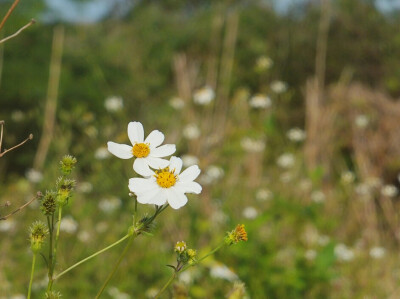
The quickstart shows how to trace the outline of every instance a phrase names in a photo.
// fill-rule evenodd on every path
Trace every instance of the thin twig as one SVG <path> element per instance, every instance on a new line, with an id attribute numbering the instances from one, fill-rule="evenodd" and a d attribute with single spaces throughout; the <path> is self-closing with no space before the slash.
<path id="1" fill-rule="evenodd" d="M 1 149 L 3 136 L 3 132 L 4 120 L 1 120 L 0 123 L 1 127 L 0 138 L 0 152 L 1 154 Z"/>
<path id="2" fill-rule="evenodd" d="M 41 191 L 37 192 L 36 196 L 31 199 L 31 200 L 20 207 L 9 214 L 0 218 L 0 220 L 5 220 L 11 216 L 15 214 L 30 204 L 36 199 L 40 198 L 42 195 Z"/>
<path id="3" fill-rule="evenodd" d="M 21 146 L 28 141 L 33 139 L 33 134 L 30 134 L 25 140 L 9 149 L 6 149 L 4 152 L 0 153 L 0 158 L 6 154 L 6 153 L 15 149 Z"/>
<path id="4" fill-rule="evenodd" d="M 20 28 L 17 32 L 1 40 L 0 39 L 0 44 L 3 43 L 8 40 L 15 37 L 21 33 L 22 31 L 26 29 L 32 25 L 36 23 L 37 22 L 33 19 L 31 19 L 31 21 L 24 26 Z"/>
<path id="5" fill-rule="evenodd" d="M 5 23 L 10 15 L 11 15 L 12 11 L 13 11 L 20 1 L 21 0 L 15 0 L 11 7 L 10 8 L 0 24 L 0 31 L 3 28 Z"/>

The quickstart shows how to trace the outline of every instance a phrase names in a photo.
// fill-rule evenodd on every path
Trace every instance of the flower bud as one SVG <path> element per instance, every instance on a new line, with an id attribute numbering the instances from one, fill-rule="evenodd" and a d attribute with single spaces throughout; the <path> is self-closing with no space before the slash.
<path id="1" fill-rule="evenodd" d="M 230 232 L 228 232 L 226 237 L 225 238 L 225 243 L 228 245 L 236 244 L 241 241 L 246 241 L 248 240 L 247 233 L 244 227 L 244 224 L 238 224 L 234 230 Z"/>
<path id="2" fill-rule="evenodd" d="M 70 197 L 71 197 L 71 193 L 75 185 L 75 181 L 70 179 L 59 178 L 57 182 L 57 203 L 61 206 L 63 206 L 67 204 Z"/>
<path id="3" fill-rule="evenodd" d="M 45 299 L 61 299 L 62 297 L 61 293 L 57 291 L 47 291 L 45 295 Z"/>
<path id="4" fill-rule="evenodd" d="M 30 234 L 31 250 L 35 253 L 39 252 L 49 231 L 45 224 L 41 221 L 36 221 L 31 225 L 30 230 Z"/>
<path id="5" fill-rule="evenodd" d="M 60 162 L 61 166 L 61 170 L 64 175 L 66 175 L 70 174 L 74 167 L 77 162 L 76 158 L 70 155 L 65 155 Z"/>
<path id="6" fill-rule="evenodd" d="M 56 199 L 57 195 L 56 192 L 52 191 L 46 191 L 46 195 L 41 198 L 40 203 L 41 203 L 40 208 L 42 212 L 45 216 L 49 216 L 54 214 L 56 207 Z"/>

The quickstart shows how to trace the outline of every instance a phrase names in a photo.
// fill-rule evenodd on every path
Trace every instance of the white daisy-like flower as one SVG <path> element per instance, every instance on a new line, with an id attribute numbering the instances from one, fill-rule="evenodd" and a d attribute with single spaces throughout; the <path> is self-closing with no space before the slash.
<path id="1" fill-rule="evenodd" d="M 149 178 L 131 178 L 129 181 L 129 187 L 130 191 L 136 194 L 138 202 L 144 204 L 154 204 L 160 206 L 168 202 L 173 209 L 178 209 L 186 204 L 188 200 L 185 193 L 190 193 L 199 194 L 202 189 L 201 185 L 194 181 L 199 175 L 201 171 L 197 165 L 194 165 L 189 167 L 181 173 L 182 165 L 182 161 L 179 157 L 172 156 L 167 167 L 154 171 Z"/>
<path id="2" fill-rule="evenodd" d="M 110 96 L 105 100 L 104 105 L 107 111 L 108 110 L 110 112 L 116 112 L 122 110 L 124 105 L 123 106 L 123 101 L 122 97 L 116 96 Z"/>
<path id="3" fill-rule="evenodd" d="M 151 132 L 145 140 L 144 137 L 144 132 L 143 125 L 139 122 L 130 122 L 128 125 L 128 136 L 133 146 L 123 144 L 119 144 L 111 141 L 107 143 L 109 152 L 121 159 L 128 159 L 136 157 L 132 168 L 139 174 L 143 176 L 151 176 L 154 172 L 149 167 L 149 166 L 155 169 L 168 167 L 169 161 L 161 158 L 172 154 L 177 150 L 174 144 L 167 144 L 160 146 L 164 140 L 164 134 L 157 130 Z"/>
<path id="4" fill-rule="evenodd" d="M 276 80 L 272 82 L 270 86 L 273 92 L 278 94 L 286 92 L 288 88 L 287 83 L 286 83 L 282 81 Z"/>
<path id="5" fill-rule="evenodd" d="M 249 103 L 250 107 L 254 108 L 255 109 L 264 109 L 269 108 L 272 104 L 272 102 L 270 98 L 269 97 L 262 94 L 257 94 L 250 98 Z"/>
<path id="6" fill-rule="evenodd" d="M 214 100 L 215 96 L 215 94 L 214 90 L 210 87 L 208 86 L 203 87 L 203 88 L 196 90 L 193 96 L 193 100 L 196 104 L 201 105 L 206 105 L 210 103 Z"/>

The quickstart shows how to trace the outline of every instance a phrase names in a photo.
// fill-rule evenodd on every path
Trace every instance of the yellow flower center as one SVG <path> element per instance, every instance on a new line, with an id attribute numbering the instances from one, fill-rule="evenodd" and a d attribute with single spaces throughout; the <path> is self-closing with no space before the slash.
<path id="1" fill-rule="evenodd" d="M 158 170 L 155 173 L 156 181 L 159 186 L 163 188 L 169 188 L 175 185 L 177 178 L 177 176 L 175 176 L 174 171 L 170 171 L 168 166 L 166 168 Z"/>
<path id="2" fill-rule="evenodd" d="M 132 154 L 136 157 L 139 158 L 143 158 L 148 156 L 150 152 L 150 149 L 148 144 L 142 143 L 137 143 L 133 146 L 132 150 Z"/>

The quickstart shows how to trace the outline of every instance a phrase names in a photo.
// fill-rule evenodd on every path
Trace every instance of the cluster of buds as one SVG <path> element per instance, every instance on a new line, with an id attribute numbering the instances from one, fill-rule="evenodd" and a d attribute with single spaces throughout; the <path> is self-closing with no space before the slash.
<path id="1" fill-rule="evenodd" d="M 31 244 L 31 250 L 35 253 L 39 252 L 41 249 L 47 234 L 49 233 L 47 226 L 42 222 L 41 221 L 37 221 L 32 224 L 30 228 L 30 232 L 29 236 Z"/>
<path id="2" fill-rule="evenodd" d="M 60 162 L 61 168 L 62 173 L 65 175 L 69 175 L 75 166 L 75 165 L 77 162 L 76 158 L 70 155 L 65 155 Z"/>
<path id="3" fill-rule="evenodd" d="M 60 292 L 56 291 L 48 291 L 47 293 L 46 291 L 45 298 L 46 299 L 58 299 L 62 298 L 62 296 Z"/>
<path id="4" fill-rule="evenodd" d="M 230 232 L 228 232 L 226 237 L 225 238 L 225 243 L 228 245 L 236 244 L 242 241 L 246 241 L 248 240 L 247 233 L 244 227 L 244 224 L 238 224 L 234 230 Z"/>
<path id="5" fill-rule="evenodd" d="M 52 191 L 46 191 L 46 193 L 40 200 L 41 205 L 40 208 L 42 212 L 45 216 L 50 216 L 54 214 L 57 205 L 56 200 L 57 195 L 56 192 Z"/>
<path id="6" fill-rule="evenodd" d="M 174 248 L 174 250 L 177 254 L 177 259 L 178 265 L 175 269 L 179 271 L 183 265 L 187 264 L 191 265 L 196 262 L 196 258 L 197 252 L 193 249 L 187 248 L 186 242 L 182 241 L 178 241 L 180 242 L 177 242 Z"/>
<path id="7" fill-rule="evenodd" d="M 61 206 L 63 206 L 67 204 L 69 199 L 71 196 L 72 191 L 75 185 L 75 181 L 70 179 L 66 179 L 62 177 L 57 180 L 57 203 Z"/>

